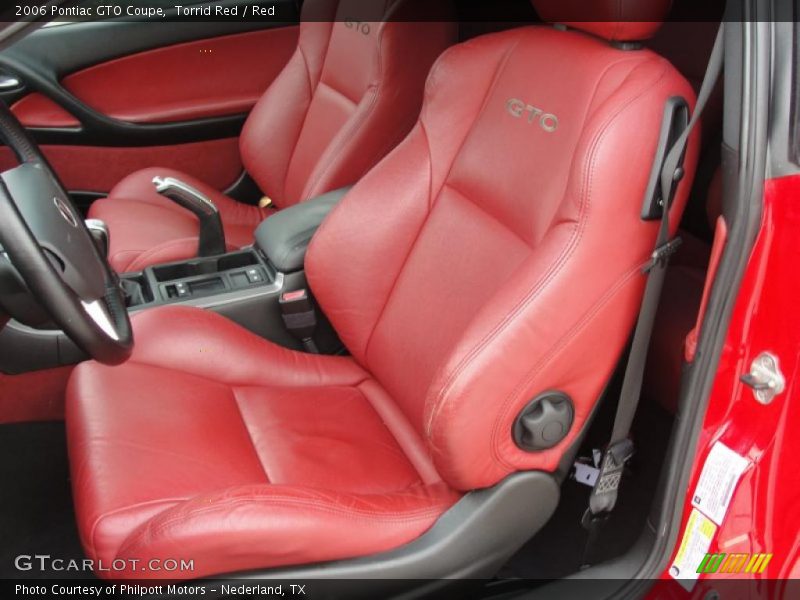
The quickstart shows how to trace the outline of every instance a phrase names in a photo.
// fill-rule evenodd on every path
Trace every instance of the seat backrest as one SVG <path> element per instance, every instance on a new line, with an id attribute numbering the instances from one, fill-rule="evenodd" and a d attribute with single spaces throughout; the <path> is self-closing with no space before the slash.
<path id="1" fill-rule="evenodd" d="M 456 25 L 444 21 L 408 22 L 411 18 L 426 16 L 426 0 L 305 0 L 297 49 L 287 65 L 253 109 L 242 132 L 240 147 L 243 163 L 252 177 L 277 206 L 283 207 L 353 183 L 404 138 L 418 117 L 426 75 L 435 60 L 456 38 Z"/>
<path id="2" fill-rule="evenodd" d="M 687 82 L 666 60 L 647 50 L 623 50 L 592 34 L 547 26 L 534 26 L 483 36 L 449 49 L 439 60 L 429 76 L 421 118 L 408 137 L 355 187 L 326 220 L 311 243 L 306 272 L 317 299 L 351 353 L 387 389 L 426 444 L 443 479 L 462 490 L 486 487 L 517 470 L 553 469 L 579 433 L 621 355 L 637 313 L 645 280 L 641 269 L 652 251 L 659 223 L 640 219 L 667 98 L 682 96 L 693 106 L 694 94 Z M 512 440 L 512 424 L 522 407 L 546 390 L 561 390 L 572 398 L 576 417 L 567 437 L 554 448 L 538 452 L 523 452 Z M 692 137 L 686 156 L 687 175 L 678 188 L 672 211 L 673 230 L 683 208 L 697 157 L 697 136 Z M 627 23 L 615 28 L 606 23 L 590 31 L 624 31 Z M 655 28 L 632 27 L 638 36 Z"/>

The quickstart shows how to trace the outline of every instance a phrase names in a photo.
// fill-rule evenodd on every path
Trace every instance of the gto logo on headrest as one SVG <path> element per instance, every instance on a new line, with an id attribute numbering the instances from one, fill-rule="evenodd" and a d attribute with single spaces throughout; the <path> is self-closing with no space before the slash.
<path id="1" fill-rule="evenodd" d="M 371 31 L 371 27 L 370 23 L 351 19 L 345 19 L 344 23 L 347 28 L 352 29 L 364 35 L 369 35 Z"/>
<path id="2" fill-rule="evenodd" d="M 510 98 L 506 104 L 506 108 L 509 114 L 516 118 L 525 118 L 529 124 L 538 123 L 543 130 L 549 133 L 555 132 L 558 127 L 558 118 L 554 115 L 550 113 L 546 113 L 541 109 L 516 98 Z"/>

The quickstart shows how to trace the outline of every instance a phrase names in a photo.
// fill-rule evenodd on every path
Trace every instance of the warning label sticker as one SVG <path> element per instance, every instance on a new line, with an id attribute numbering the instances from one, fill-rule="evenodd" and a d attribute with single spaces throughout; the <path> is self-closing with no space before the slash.
<path id="1" fill-rule="evenodd" d="M 742 474 L 749 465 L 749 461 L 720 442 L 716 442 L 712 448 L 707 458 L 692 499 L 692 506 L 700 510 L 717 524 L 721 525 L 724 519 L 736 487 Z"/>
<path id="2" fill-rule="evenodd" d="M 679 582 L 686 590 L 691 591 L 694 587 L 699 576 L 698 569 L 706 555 L 718 527 L 697 509 L 693 509 L 688 520 L 684 535 L 674 561 L 668 573 Z"/>

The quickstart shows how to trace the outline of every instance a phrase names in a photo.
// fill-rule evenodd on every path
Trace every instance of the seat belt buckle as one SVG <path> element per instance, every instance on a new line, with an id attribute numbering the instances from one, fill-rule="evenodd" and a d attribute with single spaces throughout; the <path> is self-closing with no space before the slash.
<path id="1" fill-rule="evenodd" d="M 293 291 L 283 292 L 279 298 L 279 304 L 284 325 L 289 332 L 303 343 L 303 345 L 309 352 L 318 353 L 316 345 L 313 340 L 313 336 L 317 323 L 315 308 L 307 289 L 302 289 Z"/>
<path id="2" fill-rule="evenodd" d="M 582 520 L 582 525 L 588 529 L 607 519 L 616 504 L 623 473 L 626 465 L 634 453 L 634 444 L 630 439 L 626 438 L 609 446 L 604 453 L 600 465 L 600 470 L 590 496 L 589 506 Z"/>
<path id="3" fill-rule="evenodd" d="M 648 273 L 657 267 L 664 268 L 673 254 L 674 255 L 683 242 L 682 238 L 676 237 L 660 246 L 654 250 L 649 261 L 643 268 L 643 273 Z"/>

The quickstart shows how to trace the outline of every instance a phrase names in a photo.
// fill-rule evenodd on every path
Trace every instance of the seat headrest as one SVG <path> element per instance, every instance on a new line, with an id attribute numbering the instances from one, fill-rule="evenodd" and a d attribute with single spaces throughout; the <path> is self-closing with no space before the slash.
<path id="1" fill-rule="evenodd" d="M 652 37 L 660 27 L 671 7 L 673 0 L 530 0 L 540 18 L 547 22 L 561 24 L 599 36 L 610 41 L 623 42 L 641 41 Z"/>

